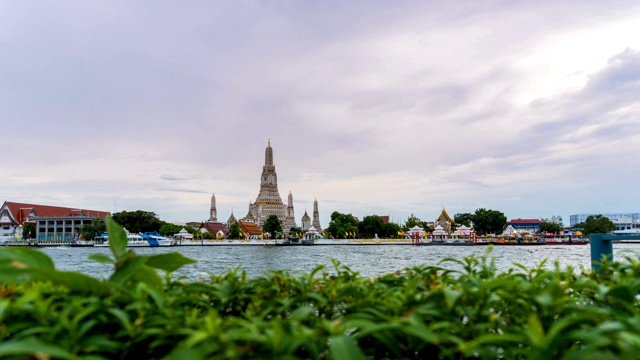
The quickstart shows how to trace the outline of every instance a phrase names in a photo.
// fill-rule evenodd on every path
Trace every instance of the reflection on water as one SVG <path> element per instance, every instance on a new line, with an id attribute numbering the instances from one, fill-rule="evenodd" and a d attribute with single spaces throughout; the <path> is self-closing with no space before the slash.
<path id="1" fill-rule="evenodd" d="M 334 259 L 365 276 L 373 276 L 391 272 L 418 265 L 436 265 L 445 258 L 461 259 L 472 254 L 481 255 L 489 248 L 485 246 L 472 247 L 438 246 L 421 247 L 403 246 L 359 246 L 325 246 L 275 247 L 253 246 L 198 246 L 159 248 L 135 248 L 137 254 L 155 254 L 175 251 L 196 260 L 196 264 L 187 265 L 175 273 L 179 276 L 185 275 L 190 281 L 205 277 L 204 274 L 219 274 L 238 267 L 247 272 L 249 277 L 257 277 L 270 270 L 286 270 L 294 272 L 308 272 L 320 265 L 326 266 L 330 271 L 333 267 L 331 260 Z M 513 263 L 518 263 L 530 268 L 547 259 L 546 268 L 552 268 L 556 260 L 562 268 L 570 265 L 576 268 L 590 266 L 590 246 L 495 246 L 490 256 L 494 257 L 497 268 L 503 271 L 514 268 Z M 100 278 L 107 278 L 112 272 L 112 266 L 88 260 L 88 255 L 96 253 L 110 254 L 109 248 L 75 248 L 52 247 L 39 249 L 52 257 L 57 269 L 77 271 Z M 624 256 L 640 257 L 640 244 L 614 244 L 614 256 L 616 260 L 623 260 Z M 457 265 L 447 262 L 443 267 L 455 269 Z"/>

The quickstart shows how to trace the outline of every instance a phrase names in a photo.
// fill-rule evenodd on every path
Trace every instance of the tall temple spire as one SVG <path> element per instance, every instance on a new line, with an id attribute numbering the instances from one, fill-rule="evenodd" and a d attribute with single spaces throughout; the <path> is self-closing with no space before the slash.
<path id="1" fill-rule="evenodd" d="M 265 166 L 273 166 L 273 151 L 270 142 L 270 138 L 268 141 L 268 145 L 265 151 Z"/>
<path id="2" fill-rule="evenodd" d="M 322 232 L 322 229 L 320 223 L 319 217 L 318 204 L 317 199 L 315 199 L 314 202 L 313 218 L 313 222 L 312 224 L 315 229 L 319 232 Z"/>
<path id="3" fill-rule="evenodd" d="M 278 190 L 276 170 L 273 159 L 273 151 L 269 138 L 268 145 L 265 150 L 265 163 L 261 177 L 260 190 L 255 202 L 249 205 L 249 212 L 256 221 L 258 226 L 262 226 L 267 217 L 271 215 L 276 215 L 284 223 L 286 216 L 286 207 L 281 198 Z"/>
<path id="4" fill-rule="evenodd" d="M 216 201 L 215 194 L 212 194 L 211 199 L 210 216 L 209 221 L 217 221 L 217 216 Z"/>

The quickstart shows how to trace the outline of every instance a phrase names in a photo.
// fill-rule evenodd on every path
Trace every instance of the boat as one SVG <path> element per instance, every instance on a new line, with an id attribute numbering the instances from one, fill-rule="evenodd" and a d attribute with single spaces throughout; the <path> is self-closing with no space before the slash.
<path id="1" fill-rule="evenodd" d="M 156 232 L 146 232 L 140 236 L 149 243 L 151 247 L 159 246 L 163 247 L 166 246 L 170 246 L 175 245 L 175 240 L 172 240 L 162 236 Z"/>
<path id="2" fill-rule="evenodd" d="M 143 234 L 137 234 L 127 233 L 127 247 L 149 247 L 172 246 L 172 240 L 163 237 L 155 232 L 151 232 Z M 94 238 L 94 247 L 109 247 L 109 242 L 107 234 L 102 234 Z"/>
<path id="3" fill-rule="evenodd" d="M 589 244 L 588 238 L 584 238 L 580 237 L 579 238 L 565 237 L 543 237 L 541 240 L 547 245 L 584 245 Z"/>

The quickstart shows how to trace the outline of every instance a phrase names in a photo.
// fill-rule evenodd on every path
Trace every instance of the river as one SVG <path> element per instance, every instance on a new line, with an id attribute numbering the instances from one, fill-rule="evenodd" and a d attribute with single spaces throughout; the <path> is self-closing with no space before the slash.
<path id="1" fill-rule="evenodd" d="M 160 248 L 134 248 L 138 254 L 155 254 L 167 252 L 178 252 L 197 261 L 197 263 L 188 265 L 177 271 L 175 275 L 183 275 L 190 280 L 205 279 L 208 274 L 219 274 L 238 267 L 247 272 L 248 277 L 258 277 L 270 270 L 288 270 L 294 272 L 307 272 L 319 265 L 325 265 L 330 271 L 333 267 L 332 258 L 365 276 L 373 276 L 391 272 L 418 265 L 436 265 L 445 258 L 461 259 L 474 254 L 481 257 L 489 248 L 485 246 L 427 246 L 423 247 L 374 245 L 364 246 L 339 246 L 305 246 L 283 247 L 247 246 L 191 246 Z M 546 246 L 493 246 L 490 256 L 494 258 L 497 269 L 504 271 L 515 267 L 512 263 L 519 263 L 529 268 L 534 267 L 547 258 L 546 268 L 552 268 L 556 260 L 562 268 L 569 266 L 590 268 L 590 245 L 564 246 Z M 39 248 L 52 258 L 57 269 L 77 271 L 101 278 L 106 278 L 113 272 L 112 266 L 88 260 L 88 256 L 95 253 L 110 254 L 109 248 L 83 247 L 79 248 L 57 247 Z M 624 256 L 640 257 L 640 244 L 614 244 L 614 260 L 624 260 Z M 442 266 L 452 269 L 459 268 L 455 264 L 449 263 Z"/>

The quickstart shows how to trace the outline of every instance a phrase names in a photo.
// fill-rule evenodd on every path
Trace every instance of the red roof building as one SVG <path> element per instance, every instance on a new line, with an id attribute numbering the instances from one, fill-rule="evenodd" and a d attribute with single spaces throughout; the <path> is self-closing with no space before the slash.
<path id="1" fill-rule="evenodd" d="M 225 237 L 228 233 L 228 229 L 227 224 L 221 222 L 207 221 L 202 223 L 201 222 L 200 229 L 204 229 L 210 233 L 214 235 L 218 235 L 218 232 L 222 232 Z"/>
<path id="2" fill-rule="evenodd" d="M 249 237 L 259 237 L 263 234 L 261 230 L 256 223 L 249 221 L 240 221 L 237 223 L 242 232 L 249 235 Z"/>
<path id="3" fill-rule="evenodd" d="M 36 225 L 36 229 L 37 239 L 46 240 L 70 240 L 77 235 L 77 229 L 82 225 L 90 223 L 94 218 L 104 218 L 110 214 L 108 212 L 75 208 L 70 208 L 44 205 L 10 202 L 5 201 L 0 210 L 0 235 L 7 235 L 18 234 L 21 238 L 22 234 L 22 228 L 25 223 L 30 223 Z"/>

